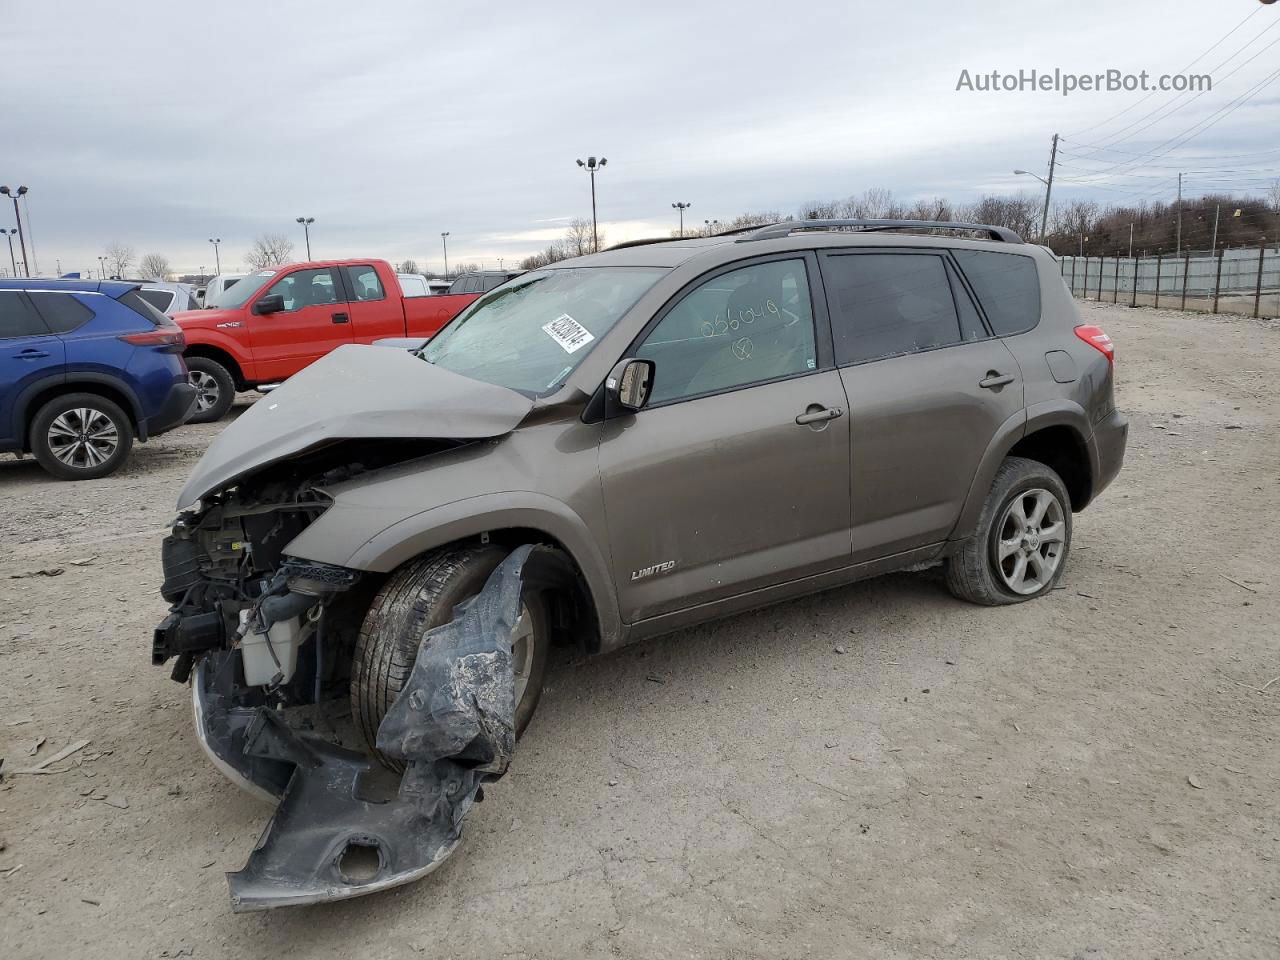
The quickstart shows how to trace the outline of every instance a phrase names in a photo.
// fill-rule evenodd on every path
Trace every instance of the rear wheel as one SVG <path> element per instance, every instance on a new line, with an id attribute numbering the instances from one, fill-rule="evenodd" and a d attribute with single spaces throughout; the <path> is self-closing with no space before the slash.
<path id="1" fill-rule="evenodd" d="M 981 515 L 976 533 L 947 561 L 946 582 L 953 595 L 983 605 L 1013 604 L 1049 593 L 1062 574 L 1070 548 L 1072 519 L 1069 496 L 1058 474 L 1045 464 L 1029 459 L 1010 457 L 1000 466 Z"/>
<path id="2" fill-rule="evenodd" d="M 33 454 L 45 470 L 59 479 L 76 480 L 101 478 L 115 472 L 126 460 L 135 438 L 130 419 L 116 403 L 94 394 L 73 393 L 48 401 L 35 415 L 30 426 L 30 443 Z"/>
<path id="3" fill-rule="evenodd" d="M 403 771 L 403 763 L 376 751 L 376 735 L 383 718 L 406 683 L 415 662 L 424 632 L 451 620 L 454 606 L 478 594 L 508 551 L 498 546 L 451 547 L 431 553 L 401 568 L 380 588 L 363 621 L 354 653 L 351 684 L 352 714 L 372 754 L 391 770 Z M 543 594 L 527 589 L 522 596 L 520 615 L 512 634 L 512 656 L 515 685 L 515 722 L 517 737 L 527 727 L 540 697 L 550 643 L 548 610 Z"/>
<path id="4" fill-rule="evenodd" d="M 189 381 L 196 390 L 195 408 L 187 423 L 209 423 L 221 419 L 231 407 L 235 394 L 235 382 L 229 370 L 220 363 L 207 357 L 194 356 L 186 358 L 189 375 Z"/>

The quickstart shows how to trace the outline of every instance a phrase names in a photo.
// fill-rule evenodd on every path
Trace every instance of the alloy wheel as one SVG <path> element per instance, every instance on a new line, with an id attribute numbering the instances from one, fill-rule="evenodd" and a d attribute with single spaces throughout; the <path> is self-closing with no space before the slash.
<path id="1" fill-rule="evenodd" d="M 995 544 L 996 566 L 1004 585 L 1014 593 L 1025 596 L 1037 593 L 1050 583 L 1061 565 L 1066 545 L 1066 528 L 1063 506 L 1054 494 L 1042 488 L 1020 491 L 1007 506 L 997 528 L 997 539 Z"/>
<path id="2" fill-rule="evenodd" d="M 48 446 L 53 455 L 65 465 L 78 469 L 87 469 L 97 467 L 111 458 L 119 448 L 120 438 L 117 426 L 106 413 L 91 407 L 76 407 L 59 414 L 50 424 L 47 433 Z"/>
<path id="3" fill-rule="evenodd" d="M 532 672 L 535 652 L 534 620 L 527 607 L 522 604 L 519 618 L 513 629 L 511 641 L 512 645 L 512 664 L 514 684 L 514 705 L 518 707 L 526 692 Z"/>
<path id="4" fill-rule="evenodd" d="M 210 374 L 204 371 L 189 371 L 189 381 L 196 390 L 196 411 L 202 413 L 211 409 L 218 403 L 220 395 L 220 388 L 216 379 Z"/>

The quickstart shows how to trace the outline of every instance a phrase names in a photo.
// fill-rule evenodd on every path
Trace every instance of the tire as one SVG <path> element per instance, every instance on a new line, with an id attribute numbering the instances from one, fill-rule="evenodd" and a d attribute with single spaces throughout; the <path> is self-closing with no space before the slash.
<path id="1" fill-rule="evenodd" d="M 216 360 L 200 356 L 186 357 L 190 383 L 198 389 L 194 411 L 186 422 L 195 424 L 215 422 L 221 419 L 231 407 L 235 396 L 235 382 L 229 370 Z"/>
<path id="2" fill-rule="evenodd" d="M 39 409 L 31 421 L 29 437 L 32 453 L 44 469 L 55 477 L 65 480 L 81 480 L 101 478 L 114 473 L 127 459 L 134 440 L 132 421 L 117 404 L 99 395 L 87 393 L 72 393 L 50 400 Z"/>
<path id="3" fill-rule="evenodd" d="M 393 574 L 378 592 L 363 620 L 355 647 L 350 688 L 353 717 L 371 753 L 386 767 L 399 773 L 405 766 L 399 761 L 381 754 L 376 748 L 377 729 L 410 675 L 424 631 L 450 621 L 454 606 L 478 594 L 493 571 L 509 553 L 498 545 L 444 548 L 411 562 Z M 526 678 L 522 694 L 518 688 L 515 721 L 517 737 L 526 729 L 540 698 L 550 642 L 548 609 L 543 595 L 527 589 L 521 600 L 532 630 L 525 656 L 518 658 L 516 670 Z"/>
<path id="4" fill-rule="evenodd" d="M 1010 456 L 1000 466 L 983 509 L 974 535 L 946 562 L 946 583 L 951 593 L 958 598 L 982 605 L 1004 605 L 1032 600 L 1052 590 L 1064 571 L 1071 544 L 1072 520 L 1069 494 L 1057 473 L 1043 463 Z"/>

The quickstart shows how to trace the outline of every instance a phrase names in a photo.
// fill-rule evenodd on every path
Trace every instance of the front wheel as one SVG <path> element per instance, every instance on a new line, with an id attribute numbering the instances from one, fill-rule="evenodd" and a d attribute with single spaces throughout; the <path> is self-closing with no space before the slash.
<path id="1" fill-rule="evenodd" d="M 1011 604 L 1033 599 L 1050 591 L 1062 574 L 1070 548 L 1072 519 L 1069 496 L 1058 474 L 1044 463 L 1012 456 L 1004 461 L 997 473 L 974 535 L 947 561 L 946 580 L 949 590 L 958 598 L 985 605 Z"/>
<path id="2" fill-rule="evenodd" d="M 198 356 L 186 357 L 189 374 L 189 381 L 196 390 L 196 399 L 193 412 L 187 422 L 196 424 L 215 422 L 225 415 L 234 401 L 235 387 L 234 379 L 225 366 L 210 358 Z"/>
<path id="3" fill-rule="evenodd" d="M 403 566 L 380 588 L 363 621 L 354 652 L 351 682 L 352 714 L 370 750 L 384 766 L 398 772 L 404 769 L 403 763 L 376 750 L 376 734 L 384 716 L 410 677 L 424 632 L 448 622 L 456 605 L 478 594 L 508 551 L 496 545 L 444 548 Z M 540 697 L 550 644 L 548 608 L 543 594 L 526 588 L 521 598 L 521 611 L 512 636 L 512 659 L 515 687 L 515 725 L 517 737 L 527 728 Z"/>

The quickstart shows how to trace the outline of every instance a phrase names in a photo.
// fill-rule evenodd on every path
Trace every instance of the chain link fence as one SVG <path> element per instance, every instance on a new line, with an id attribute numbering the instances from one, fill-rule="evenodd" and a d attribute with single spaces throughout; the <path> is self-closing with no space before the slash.
<path id="1" fill-rule="evenodd" d="M 1105 302 L 1267 318 L 1280 318 L 1280 247 L 1261 245 L 1257 247 L 1212 251 L 1186 251 L 1180 256 L 1172 254 L 1150 257 L 1062 257 L 1060 263 L 1063 279 L 1075 296 Z"/>

